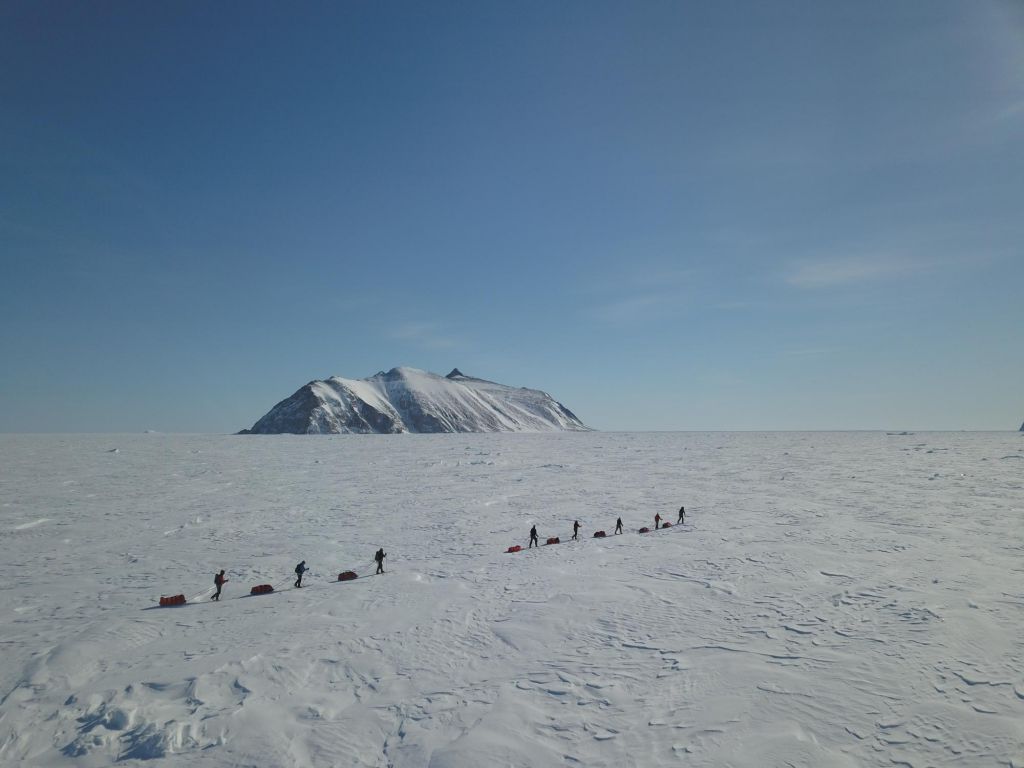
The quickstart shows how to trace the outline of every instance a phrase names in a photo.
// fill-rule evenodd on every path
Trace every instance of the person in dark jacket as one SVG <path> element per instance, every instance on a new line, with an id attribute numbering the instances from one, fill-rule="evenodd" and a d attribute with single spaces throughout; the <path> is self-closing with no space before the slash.
<path id="1" fill-rule="evenodd" d="M 384 569 L 383 564 L 384 560 L 387 556 L 383 549 L 384 548 L 379 548 L 374 557 L 377 564 L 376 574 L 384 573 Z"/>
<path id="2" fill-rule="evenodd" d="M 572 538 L 574 540 L 578 540 L 578 531 L 581 526 L 578 520 L 574 521 L 573 529 L 574 531 Z"/>
<path id="3" fill-rule="evenodd" d="M 535 525 L 532 525 L 530 532 L 530 542 L 527 548 L 529 548 L 535 545 L 539 547 L 539 543 L 537 530 Z"/>
<path id="4" fill-rule="evenodd" d="M 225 571 L 222 569 L 219 573 L 215 575 L 214 582 L 216 588 L 216 592 L 211 598 L 211 600 L 219 601 L 223 585 L 229 581 L 224 577 Z"/>
<path id="5" fill-rule="evenodd" d="M 622 517 L 618 517 L 616 522 L 615 533 L 617 535 L 623 533 L 623 524 L 621 518 Z"/>
<path id="6" fill-rule="evenodd" d="M 682 524 L 685 522 L 685 507 L 681 506 L 679 510 L 677 523 Z"/>
<path id="7" fill-rule="evenodd" d="M 297 565 L 295 569 L 295 573 L 297 577 L 294 586 L 297 588 L 301 588 L 302 584 L 301 583 L 303 574 L 310 569 L 306 567 L 304 559 Z"/>
<path id="8" fill-rule="evenodd" d="M 655 528 L 657 531 L 660 527 L 660 523 L 661 519 L 660 513 L 656 513 L 655 518 Z"/>

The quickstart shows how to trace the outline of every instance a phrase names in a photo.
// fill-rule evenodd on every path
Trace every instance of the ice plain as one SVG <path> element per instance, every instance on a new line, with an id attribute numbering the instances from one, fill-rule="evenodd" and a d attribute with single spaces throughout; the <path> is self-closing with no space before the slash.
<path id="1" fill-rule="evenodd" d="M 0 436 L 0 766 L 343 766 L 466 768 L 482 766 L 1024 766 L 1024 436 L 1017 433 L 597 433 L 539 435 L 235 436 L 106 435 Z M 202 594 L 222 566 L 229 574 L 223 602 L 154 609 L 160 593 Z M 304 558 L 313 569 L 303 589 L 247 598 L 254 584 L 291 585 L 293 566 Z M 525 542 L 530 523 L 564 543 L 511 555 L 504 549 Z M 638 536 L 657 512 L 673 522 L 680 503 L 687 505 L 687 525 Z M 388 551 L 387 574 L 373 577 L 372 552 L 380 545 Z M 589 538 L 597 528 L 610 532 L 621 514 L 627 535 Z M 583 522 L 582 541 L 568 542 L 573 518 Z M 334 581 L 347 568 L 362 576 L 352 583 Z"/>

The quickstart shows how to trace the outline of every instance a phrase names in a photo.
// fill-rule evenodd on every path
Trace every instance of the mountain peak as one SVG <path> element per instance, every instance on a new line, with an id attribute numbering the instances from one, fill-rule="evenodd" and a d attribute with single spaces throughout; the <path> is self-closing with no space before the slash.
<path id="1" fill-rule="evenodd" d="M 387 371 L 379 371 L 373 378 L 377 378 L 396 379 L 424 373 L 422 370 L 405 366 L 394 367 Z"/>
<path id="2" fill-rule="evenodd" d="M 466 378 L 464 374 L 456 367 L 452 369 L 452 371 L 445 378 L 451 379 L 459 377 Z"/>

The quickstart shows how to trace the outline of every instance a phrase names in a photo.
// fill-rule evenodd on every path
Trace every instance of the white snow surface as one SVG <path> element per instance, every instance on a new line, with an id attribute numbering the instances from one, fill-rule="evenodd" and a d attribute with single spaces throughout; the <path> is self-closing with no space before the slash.
<path id="1" fill-rule="evenodd" d="M 583 433 L 297 437 L 171 436 L 0 436 L 0 766 L 346 766 L 460 768 L 484 766 L 1024 766 L 1024 498 L 1021 469 L 1024 441 L 1018 433 L 692 433 Z M 564 543 L 511 555 L 532 524 Z M 681 502 L 687 506 L 687 524 L 638 536 L 657 511 L 672 522 Z M 198 599 L 221 567 L 230 579 L 220 604 Z M 312 569 L 303 589 L 291 589 L 293 565 L 304 558 Z M 160 593 L 188 595 L 184 608 L 155 608 Z M 372 554 L 379 545 L 388 552 L 386 575 L 373 577 Z M 264 582 L 283 587 L 273 594 L 248 598 L 249 587 Z M 583 522 L 583 540 L 568 542 L 574 518 Z M 339 584 L 336 575 L 349 568 L 361 578 Z M 628 533 L 610 535 L 620 514 Z"/>

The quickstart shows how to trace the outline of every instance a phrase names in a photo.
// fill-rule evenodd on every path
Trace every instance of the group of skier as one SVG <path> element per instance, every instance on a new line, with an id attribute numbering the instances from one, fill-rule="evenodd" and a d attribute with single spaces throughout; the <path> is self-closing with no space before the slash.
<path id="1" fill-rule="evenodd" d="M 535 546 L 539 547 L 539 537 L 535 523 L 530 530 L 528 548 Z M 578 540 L 579 536 L 578 533 L 581 527 L 579 520 L 574 520 L 572 540 Z M 623 523 L 621 517 L 617 517 L 614 534 L 618 535 L 623 533 Z M 678 513 L 677 524 L 683 524 L 685 521 L 685 506 L 681 506 Z M 655 530 L 662 528 L 662 518 L 659 512 L 655 514 Z"/>
<path id="2" fill-rule="evenodd" d="M 225 576 L 225 570 L 221 569 L 214 577 L 215 592 L 210 599 L 213 601 L 219 601 L 223 587 L 229 580 Z M 310 570 L 304 559 L 295 566 L 294 573 L 296 577 L 293 587 L 297 588 L 301 588 L 303 575 Z M 388 554 L 380 547 L 373 557 L 377 567 L 376 574 L 381 574 L 385 572 L 383 563 Z"/>
<path id="3" fill-rule="evenodd" d="M 214 601 L 219 601 L 223 587 L 229 580 L 225 576 L 225 570 L 221 569 L 214 577 L 215 593 L 210 599 Z M 303 575 L 309 570 L 305 560 L 295 566 L 294 572 L 296 577 L 294 584 L 294 588 L 301 588 Z M 384 573 L 384 560 L 387 556 L 382 547 L 373 555 L 377 566 L 376 574 Z M 528 547 L 539 546 L 539 539 L 536 524 L 530 528 L 530 541 Z M 578 540 L 581 526 L 579 520 L 574 520 L 572 540 Z M 623 523 L 621 517 L 617 517 L 614 535 L 623 534 Z M 677 523 L 681 524 L 685 522 L 685 506 L 679 508 Z M 655 514 L 655 529 L 662 527 L 660 513 Z"/>

